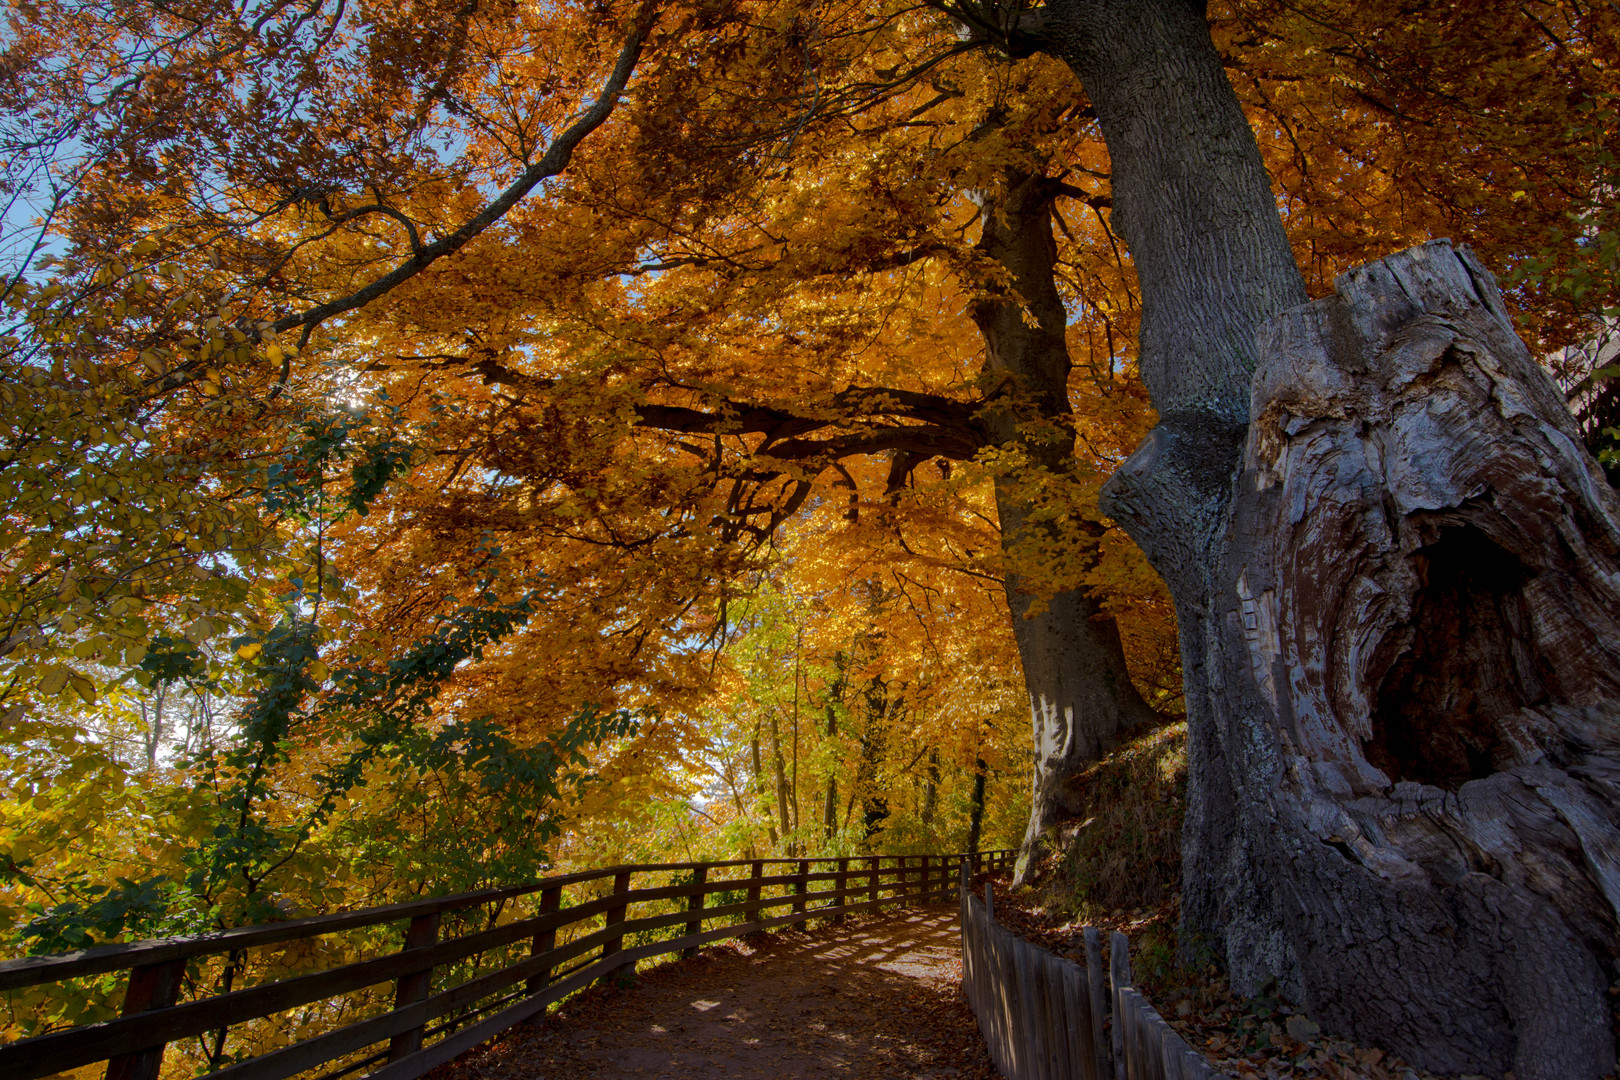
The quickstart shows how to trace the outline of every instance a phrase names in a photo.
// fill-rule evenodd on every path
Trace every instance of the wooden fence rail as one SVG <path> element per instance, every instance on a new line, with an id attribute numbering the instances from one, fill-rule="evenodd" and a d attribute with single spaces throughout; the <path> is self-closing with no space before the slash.
<path id="1" fill-rule="evenodd" d="M 1034 945 L 994 922 L 993 894 L 988 884 L 983 899 L 972 892 L 967 866 L 963 866 L 960 889 L 964 989 L 997 1068 L 1007 1080 L 1229 1080 L 1174 1032 L 1131 982 L 1128 939 L 1117 931 L 1110 936 L 1108 975 L 1104 974 L 1101 937 L 1096 928 L 1084 927 L 1086 962 L 1083 966 Z"/>
<path id="2" fill-rule="evenodd" d="M 819 918 L 835 918 L 896 903 L 949 900 L 956 866 L 971 863 L 976 872 L 998 873 L 1009 866 L 1015 851 L 999 850 L 972 855 L 872 856 L 618 866 L 549 878 L 533 883 L 187 937 L 100 946 L 74 953 L 0 961 L 0 994 L 127 971 L 121 1015 L 115 1020 L 66 1028 L 0 1046 L 0 1078 L 31 1080 L 106 1061 L 106 1080 L 157 1080 L 167 1047 L 188 1040 L 210 1040 L 216 1067 L 209 1076 L 234 1080 L 282 1080 L 328 1066 L 319 1080 L 336 1080 L 368 1069 L 371 1080 L 410 1080 L 518 1023 L 542 1014 L 550 1004 L 646 959 L 672 953 L 688 956 L 703 945 Z M 249 950 L 310 948 L 320 939 L 366 929 L 390 932 L 398 951 L 305 973 L 267 976 L 254 985 L 208 993 L 204 961 L 223 956 L 242 973 Z M 243 1059 L 221 1055 L 231 1027 L 274 1018 L 301 1036 L 312 1015 L 338 1017 L 328 1028 Z M 533 915 L 517 918 L 515 901 L 539 893 Z M 672 883 L 633 888 L 636 877 L 664 877 Z M 466 932 L 444 934 L 452 920 Z M 181 1002 L 181 990 L 203 988 Z"/>

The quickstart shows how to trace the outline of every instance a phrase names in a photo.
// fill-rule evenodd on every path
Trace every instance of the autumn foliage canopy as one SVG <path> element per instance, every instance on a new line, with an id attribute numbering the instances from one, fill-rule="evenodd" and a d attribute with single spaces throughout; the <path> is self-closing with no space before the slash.
<path id="1" fill-rule="evenodd" d="M 1080 84 L 1058 62 L 991 47 L 974 27 L 1003 8 L 719 0 L 626 3 L 31 0 L 9 5 L 3 59 L 8 337 L 0 354 L 0 921 L 17 951 L 175 932 L 531 877 L 549 866 L 741 854 L 926 850 L 1019 838 L 1027 811 L 1029 717 L 1007 598 L 1084 591 L 1118 622 L 1135 688 L 1168 723 L 1180 710 L 1179 658 L 1168 596 L 1135 547 L 1097 511 L 1097 489 L 1155 421 L 1133 367 L 1139 301 L 1132 264 L 1110 225 L 1109 159 Z M 1435 236 L 1453 236 L 1511 279 L 1524 331 L 1547 352 L 1582 343 L 1616 302 L 1613 208 L 1620 15 L 1611 5 L 1542 0 L 1521 5 L 1237 1 L 1211 7 L 1215 39 L 1265 154 L 1293 250 L 1316 295 L 1344 268 Z M 988 363 L 974 305 L 1025 303 L 981 237 L 1012 177 L 1045 184 L 1071 370 L 1066 407 L 1043 407 Z M 996 490 L 1040 525 L 1004 543 Z M 92 993 L 44 1022 L 94 1016 Z M 1572 353 L 1567 385 L 1602 387 Z M 1054 437 L 1074 446 L 1055 462 L 1029 449 Z"/>

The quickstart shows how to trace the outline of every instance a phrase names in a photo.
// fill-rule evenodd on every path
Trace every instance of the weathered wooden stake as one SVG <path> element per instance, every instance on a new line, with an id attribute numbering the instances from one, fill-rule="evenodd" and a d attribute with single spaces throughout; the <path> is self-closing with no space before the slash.
<path id="1" fill-rule="evenodd" d="M 171 1006 L 176 1003 L 185 968 L 185 960 L 180 959 L 133 968 L 130 974 L 121 1015 L 126 1016 Z M 157 1080 L 166 1045 L 159 1046 L 109 1059 L 105 1075 L 107 1080 Z"/>
<path id="2" fill-rule="evenodd" d="M 400 976 L 397 982 L 394 1008 L 398 1009 L 425 999 L 431 988 L 433 969 L 429 966 Z M 429 947 L 437 940 L 442 914 L 434 912 L 413 918 L 408 926 L 402 951 Z M 422 1045 L 424 1027 L 420 1025 L 395 1036 L 390 1040 L 389 1061 L 395 1061 L 420 1049 Z"/>
<path id="3" fill-rule="evenodd" d="M 609 928 L 624 923 L 628 906 L 626 902 L 609 909 L 606 914 L 605 926 Z M 631 875 L 631 871 L 622 871 L 614 876 L 613 895 L 620 896 L 628 891 Z M 605 958 L 622 951 L 623 935 L 617 935 L 608 939 L 603 946 L 601 956 Z M 599 984 L 604 983 L 612 974 L 607 973 L 597 980 Z"/>
<path id="4" fill-rule="evenodd" d="M 1124 1004 L 1121 991 L 1132 986 L 1129 958 L 1129 944 L 1126 936 L 1116 931 L 1110 934 L 1110 952 L 1109 963 L 1114 1023 L 1112 1033 L 1113 1055 L 1118 1073 L 1128 1080 L 1135 1080 L 1126 1057 L 1125 1028 L 1130 1025 L 1132 1018 L 1124 1014 Z"/>
<path id="5" fill-rule="evenodd" d="M 1084 929 L 1084 939 L 1087 962 L 1087 989 L 1089 993 L 1093 1051 L 1096 1057 L 1097 1076 L 1102 1080 L 1114 1080 L 1114 1064 L 1105 1032 L 1105 1024 L 1110 1013 L 1099 931 L 1087 925 Z"/>
<path id="6" fill-rule="evenodd" d="M 757 882 L 763 875 L 763 860 L 754 860 L 751 864 L 751 879 L 754 883 L 749 888 L 747 898 L 749 906 L 745 911 L 745 922 L 751 923 L 759 920 L 760 916 L 759 902 L 761 898 L 761 887 Z"/>
<path id="7" fill-rule="evenodd" d="M 701 888 L 706 884 L 707 866 L 699 866 L 694 869 L 694 885 L 700 890 L 688 898 L 688 913 L 694 916 L 685 923 L 685 935 L 692 936 L 701 933 L 702 925 L 701 913 L 705 905 L 706 895 Z M 682 958 L 692 958 L 698 951 L 698 946 L 691 946 L 681 951 Z"/>
<path id="8" fill-rule="evenodd" d="M 838 859 L 837 876 L 834 889 L 841 894 L 848 888 L 849 878 L 849 860 L 846 856 Z M 843 895 L 838 895 L 832 902 L 833 907 L 841 907 L 849 902 L 849 898 Z M 841 913 L 832 917 L 834 923 L 842 923 L 846 917 Z"/>
<path id="9" fill-rule="evenodd" d="M 555 948 L 557 933 L 555 927 L 537 934 L 532 938 L 530 956 L 538 956 Z M 560 909 L 561 886 L 542 890 L 540 907 L 537 914 L 542 916 L 555 913 Z M 537 993 L 549 983 L 551 970 L 550 966 L 526 980 L 525 989 L 528 994 Z"/>
<path id="10" fill-rule="evenodd" d="M 792 914 L 804 914 L 806 909 L 806 903 L 803 898 L 806 893 L 808 884 L 807 879 L 810 865 L 809 860 L 801 859 L 798 864 L 796 879 L 793 884 L 794 894 L 797 898 L 792 905 Z"/>

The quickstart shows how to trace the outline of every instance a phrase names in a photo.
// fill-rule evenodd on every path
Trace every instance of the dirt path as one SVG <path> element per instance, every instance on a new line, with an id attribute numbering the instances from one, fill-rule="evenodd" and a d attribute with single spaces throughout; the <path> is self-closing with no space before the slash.
<path id="1" fill-rule="evenodd" d="M 597 988 L 576 997 L 538 1028 L 524 1026 L 432 1074 L 432 1080 L 568 1080 L 616 1077 L 700 1079 L 757 1077 L 778 1080 L 831 1077 L 882 1080 L 988 1080 L 996 1075 L 961 991 L 956 907 L 937 904 L 811 931 L 768 934 L 755 943 L 730 943 L 707 950 L 695 958 L 645 972 L 628 988 Z"/>

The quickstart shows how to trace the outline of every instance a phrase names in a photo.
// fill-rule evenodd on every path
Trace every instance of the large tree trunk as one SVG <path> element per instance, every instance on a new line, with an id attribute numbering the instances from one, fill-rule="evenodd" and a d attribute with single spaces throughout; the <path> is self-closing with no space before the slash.
<path id="1" fill-rule="evenodd" d="M 1214 749 L 1195 785 L 1222 813 L 1189 829 L 1186 843 L 1198 853 L 1196 928 L 1222 939 L 1235 986 L 1248 990 L 1272 978 L 1338 1031 L 1389 1046 L 1431 1070 L 1544 1080 L 1603 1077 L 1616 1063 L 1606 998 L 1620 935 L 1620 502 L 1585 449 L 1555 387 L 1515 334 L 1490 274 L 1442 240 L 1342 276 L 1335 296 L 1288 312 L 1263 328 L 1250 427 L 1213 558 L 1206 636 L 1183 646 L 1201 653 L 1208 687 L 1199 739 Z M 1162 509 L 1151 458 L 1139 456 L 1116 477 L 1114 506 L 1133 533 L 1155 536 Z"/>
<path id="2" fill-rule="evenodd" d="M 1236 989 L 1251 992 L 1272 979 L 1336 1031 L 1384 1044 L 1426 1068 L 1537 1080 L 1601 1077 L 1615 1065 L 1604 992 L 1614 964 L 1620 883 L 1620 622 L 1620 528 L 1614 496 L 1578 443 L 1563 403 L 1513 332 L 1488 274 L 1441 243 L 1341 277 L 1338 296 L 1307 306 L 1254 142 L 1208 37 L 1200 6 L 1175 0 L 1056 0 L 1041 32 L 1085 82 L 1113 156 L 1115 223 L 1132 248 L 1143 289 L 1142 369 L 1162 422 L 1109 485 L 1106 505 L 1163 574 L 1177 603 L 1189 715 L 1190 787 L 1184 850 L 1184 941 L 1205 937 L 1225 957 Z"/>
<path id="3" fill-rule="evenodd" d="M 1219 944 L 1226 935 L 1263 956 L 1278 951 L 1270 917 L 1250 925 L 1223 920 L 1205 883 L 1234 873 L 1218 859 L 1242 860 L 1243 851 L 1228 845 L 1235 798 L 1220 780 L 1228 770 L 1210 711 L 1215 706 L 1202 648 L 1212 596 L 1220 592 L 1211 576 L 1212 554 L 1226 519 L 1230 480 L 1246 427 L 1256 331 L 1261 321 L 1308 299 L 1283 230 L 1260 153 L 1211 41 L 1201 5 L 1184 0 L 1055 0 L 1047 5 L 1044 32 L 1050 49 L 1079 75 L 1098 116 L 1112 161 L 1112 225 L 1131 249 L 1143 299 L 1138 364 L 1161 421 L 1132 458 L 1132 474 L 1161 509 L 1151 526 L 1135 526 L 1118 506 L 1111 509 L 1165 580 L 1176 605 L 1189 733 L 1189 790 L 1184 859 L 1183 920 L 1189 939 L 1203 932 Z M 1244 912 L 1264 912 L 1276 896 L 1269 884 L 1249 879 L 1253 894 Z"/>
<path id="4" fill-rule="evenodd" d="M 1009 377 L 981 418 L 996 445 L 1020 447 L 1036 468 L 1062 477 L 1073 469 L 1075 436 L 1069 423 L 1067 317 L 1055 285 L 1056 244 L 1052 233 L 1053 182 L 1035 173 L 1009 168 L 996 189 L 979 193 L 983 231 L 978 247 L 1010 272 L 1011 290 L 978 298 L 970 312 L 986 343 L 987 371 Z M 1025 881 L 1045 853 L 1047 830 L 1076 806 L 1073 779 L 1112 747 L 1120 731 L 1158 719 L 1130 680 L 1117 625 L 1096 599 L 1075 588 L 1042 599 L 1014 572 L 1006 577 L 1006 591 L 1031 709 L 1033 733 L 1032 807 L 1015 879 Z M 1009 551 L 1042 526 L 1031 522 L 1031 508 L 1021 480 L 998 478 L 996 492 L 1003 547 Z"/>

